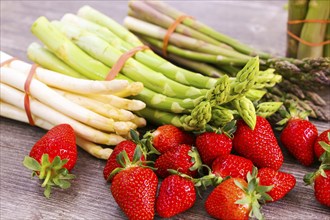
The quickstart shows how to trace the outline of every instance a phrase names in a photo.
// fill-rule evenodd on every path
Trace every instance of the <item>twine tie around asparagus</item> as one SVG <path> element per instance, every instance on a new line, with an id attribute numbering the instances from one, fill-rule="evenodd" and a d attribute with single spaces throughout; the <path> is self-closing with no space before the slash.
<path id="1" fill-rule="evenodd" d="M 168 28 L 163 40 L 163 45 L 162 52 L 163 56 L 167 57 L 167 48 L 169 41 L 170 37 L 175 30 L 178 25 L 182 22 L 183 22 L 184 19 L 189 18 L 193 18 L 193 17 L 186 15 L 182 15 L 178 17 Z"/>
<path id="2" fill-rule="evenodd" d="M 31 68 L 25 82 L 24 87 L 25 94 L 24 99 L 24 106 L 27 117 L 30 125 L 34 126 L 35 124 L 33 119 L 32 116 L 30 105 L 30 85 L 34 75 L 38 66 L 37 64 L 33 64 L 31 67 Z"/>
<path id="3" fill-rule="evenodd" d="M 34 126 L 35 125 L 34 121 L 32 117 L 30 106 L 30 92 L 29 90 L 30 86 L 34 73 L 35 75 L 36 68 L 39 66 L 36 64 L 34 64 L 32 65 L 27 78 L 24 85 L 25 94 L 24 99 L 24 106 L 27 117 L 30 125 Z M 1 67 L 3 67 L 10 64 L 12 62 L 19 59 L 15 58 L 17 57 L 13 57 L 1 63 Z"/>
<path id="4" fill-rule="evenodd" d="M 308 46 L 313 47 L 322 46 L 328 44 L 330 44 L 330 40 L 328 40 L 321 42 L 317 43 L 311 42 L 309 42 L 299 37 L 293 33 L 291 31 L 287 30 L 287 34 L 296 40 Z M 325 23 L 329 24 L 330 22 L 330 20 L 311 19 L 305 19 L 307 20 L 293 20 L 286 22 L 290 25 L 298 24 L 303 23 Z"/>
<path id="5" fill-rule="evenodd" d="M 128 51 L 121 55 L 114 65 L 113 66 L 108 74 L 106 78 L 107 81 L 113 80 L 118 74 L 124 65 L 127 60 L 133 56 L 138 52 L 143 50 L 150 49 L 149 47 L 145 45 L 141 45 L 141 46 L 136 47 Z"/>

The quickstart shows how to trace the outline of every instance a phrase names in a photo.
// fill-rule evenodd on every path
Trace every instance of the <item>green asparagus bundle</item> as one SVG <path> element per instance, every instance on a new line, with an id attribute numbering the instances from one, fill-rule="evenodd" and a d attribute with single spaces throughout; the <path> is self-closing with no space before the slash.
<path id="1" fill-rule="evenodd" d="M 269 54 L 257 51 L 217 31 L 193 18 L 187 17 L 183 22 L 176 27 L 175 32 L 171 34 L 167 48 L 167 54 L 166 58 L 177 64 L 209 76 L 222 77 L 225 73 L 233 77 L 245 63 L 248 58 L 258 55 L 260 59 L 260 70 L 267 70 L 269 67 L 275 69 L 275 73 L 281 74 L 285 80 L 287 86 L 281 86 L 282 92 L 296 95 L 292 88 L 302 93 L 300 96 L 303 102 L 307 103 L 304 109 L 315 109 L 308 104 L 321 107 L 325 105 L 325 101 L 315 92 L 323 88 L 329 88 L 330 84 L 330 61 L 329 57 L 307 58 L 300 60 L 282 57 L 274 57 Z M 161 1 L 130 1 L 128 15 L 124 21 L 124 25 L 159 54 L 162 54 L 163 44 L 163 40 L 169 27 L 176 19 L 185 14 L 181 12 Z M 312 111 L 312 116 L 322 120 L 330 120 L 330 116 L 322 111 Z M 275 101 L 270 98 L 270 95 L 267 101 Z M 282 95 L 281 100 L 286 99 Z"/>
<path id="2" fill-rule="evenodd" d="M 294 0 L 290 0 L 289 3 L 288 25 L 288 29 L 289 39 L 293 39 L 294 44 L 288 44 L 288 51 L 292 51 L 290 55 L 296 55 L 291 57 L 300 59 L 308 57 L 315 58 L 324 56 L 326 58 L 326 50 L 325 43 L 322 43 L 327 41 L 326 32 L 326 28 L 327 30 L 329 25 L 330 11 L 330 5 L 328 1 L 320 0 L 298 1 Z M 293 28 L 293 32 L 291 31 Z"/>
<path id="3" fill-rule="evenodd" d="M 116 78 L 126 80 L 130 82 L 135 81 L 144 83 L 144 89 L 133 98 L 146 102 L 147 108 L 139 112 L 141 116 L 152 122 L 159 124 L 171 123 L 186 130 L 199 130 L 204 128 L 207 123 L 214 124 L 212 118 L 213 110 L 222 106 L 233 111 L 233 116 L 216 123 L 224 124 L 239 116 L 248 122 L 251 128 L 254 128 L 257 112 L 255 107 L 265 93 L 264 89 L 274 85 L 282 79 L 271 71 L 259 71 L 259 57 L 248 58 L 246 65 L 240 69 L 235 77 L 224 76 L 217 79 L 202 75 L 176 66 L 149 50 L 137 52 L 134 57 L 128 59 Z M 41 17 L 35 21 L 31 28 L 32 33 L 36 36 L 45 44 L 46 48 L 34 43 L 28 48 L 28 57 L 40 65 L 53 70 L 60 70 L 65 74 L 87 77 L 96 80 L 104 80 L 113 66 L 123 53 L 143 44 L 136 36 L 105 15 L 89 7 L 85 6 L 79 10 L 78 15 L 67 14 L 59 21 L 49 22 L 45 17 Z M 268 102 L 269 108 L 260 112 L 260 114 L 272 115 L 281 106 L 281 102 Z"/>

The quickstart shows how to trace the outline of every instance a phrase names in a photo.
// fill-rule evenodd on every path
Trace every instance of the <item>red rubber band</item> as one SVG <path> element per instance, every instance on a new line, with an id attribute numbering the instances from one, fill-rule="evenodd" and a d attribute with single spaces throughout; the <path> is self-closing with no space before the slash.
<path id="1" fill-rule="evenodd" d="M 175 30 L 177 26 L 181 23 L 182 23 L 183 20 L 187 18 L 192 18 L 191 16 L 185 15 L 181 15 L 168 27 L 167 32 L 164 37 L 163 42 L 162 54 L 166 57 L 167 55 L 167 49 L 170 37 Z"/>
<path id="2" fill-rule="evenodd" d="M 33 121 L 30 105 L 30 85 L 34 75 L 38 66 L 37 64 L 34 64 L 32 65 L 27 78 L 26 79 L 24 86 L 25 95 L 24 100 L 24 105 L 25 111 L 29 121 L 29 124 L 33 126 L 35 125 L 34 120 Z"/>
<path id="3" fill-rule="evenodd" d="M 117 61 L 113 66 L 107 76 L 105 80 L 109 81 L 114 79 L 118 74 L 121 70 L 127 60 L 133 56 L 138 52 L 147 49 L 149 49 L 149 47 L 145 45 L 141 45 L 141 46 L 136 47 L 132 49 L 121 55 Z"/>
<path id="4" fill-rule="evenodd" d="M 327 45 L 325 44 L 330 44 L 330 40 L 322 41 L 324 42 L 315 43 L 306 41 L 293 33 L 291 31 L 287 30 L 287 34 L 293 38 L 294 39 L 301 43 L 305 44 L 305 45 L 313 47 Z M 304 20 L 293 20 L 286 22 L 291 25 L 292 24 L 309 23 L 323 23 L 321 24 L 328 23 L 326 24 L 330 23 L 330 20 L 312 19 L 308 19 Z"/>
<path id="5" fill-rule="evenodd" d="M 11 63 L 13 61 L 18 59 L 15 57 L 13 57 L 9 59 L 3 62 L 2 62 L 0 66 L 2 67 L 6 65 Z"/>

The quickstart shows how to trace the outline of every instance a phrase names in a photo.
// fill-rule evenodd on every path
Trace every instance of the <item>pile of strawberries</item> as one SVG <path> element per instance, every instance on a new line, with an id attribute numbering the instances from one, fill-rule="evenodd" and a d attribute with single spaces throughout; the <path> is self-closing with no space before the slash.
<path id="1" fill-rule="evenodd" d="M 259 219 L 263 217 L 260 210 L 262 204 L 279 200 L 294 188 L 296 181 L 293 175 L 279 171 L 283 161 L 283 154 L 270 125 L 266 119 L 258 116 L 255 129 L 251 130 L 243 120 L 239 120 L 236 125 L 236 132 L 231 124 L 226 128 L 215 130 L 211 129 L 195 134 L 187 133 L 172 125 L 164 125 L 144 135 L 143 139 L 139 140 L 136 134 L 132 132 L 133 140 L 124 141 L 116 146 L 104 169 L 104 178 L 111 182 L 111 192 L 116 202 L 129 219 L 153 219 L 156 212 L 161 217 L 168 218 L 187 210 L 195 204 L 197 191 L 211 186 L 215 187 L 205 200 L 205 208 L 208 214 L 217 219 L 247 219 L 252 216 Z M 323 154 L 329 158 L 324 149 L 319 146 L 319 141 L 324 141 L 329 145 L 329 140 L 326 134 L 330 135 L 330 130 L 324 132 L 319 137 L 315 126 L 307 120 L 297 119 L 290 119 L 281 134 L 281 140 L 283 144 L 299 162 L 306 166 L 312 164 L 314 160 L 314 145 L 317 155 Z M 329 173 L 330 169 L 324 165 L 330 161 L 322 163 L 322 171 L 312 174 L 311 181 L 315 180 L 315 196 L 323 204 L 330 206 L 330 175 L 320 175 Z M 317 186 L 322 178 L 322 187 Z M 162 179 L 158 190 L 159 179 Z"/>
<path id="2" fill-rule="evenodd" d="M 220 130 L 209 127 L 204 131 L 197 133 L 187 133 L 172 125 L 164 125 L 146 133 L 141 140 L 135 132 L 131 131 L 132 140 L 123 141 L 115 147 L 104 168 L 104 178 L 111 183 L 111 192 L 116 202 L 129 219 L 153 219 L 156 214 L 166 218 L 174 216 L 191 208 L 195 203 L 198 192 L 212 186 L 213 188 L 205 201 L 205 209 L 210 216 L 219 219 L 247 219 L 251 216 L 262 220 L 263 216 L 260 211 L 261 205 L 281 199 L 294 188 L 296 181 L 295 177 L 291 174 L 279 171 L 283 163 L 283 155 L 271 126 L 265 118 L 257 116 L 257 121 L 254 131 L 242 120 L 229 124 Z M 317 157 L 320 162 L 320 168 L 312 173 L 306 174 L 304 180 L 308 184 L 313 184 L 316 198 L 320 203 L 330 207 L 330 129 L 319 135 L 315 126 L 307 120 L 292 118 L 286 122 L 286 127 L 282 130 L 280 138 L 283 145 L 301 164 L 309 167 Z M 54 127 L 32 147 L 30 155 L 24 158 L 24 165 L 43 181 L 42 185 L 45 189 L 45 195 L 49 197 L 51 187 L 56 186 L 66 189 L 70 186 L 69 180 L 75 177 L 68 172 L 74 167 L 77 157 L 74 132 L 70 125 L 63 124 Z"/>

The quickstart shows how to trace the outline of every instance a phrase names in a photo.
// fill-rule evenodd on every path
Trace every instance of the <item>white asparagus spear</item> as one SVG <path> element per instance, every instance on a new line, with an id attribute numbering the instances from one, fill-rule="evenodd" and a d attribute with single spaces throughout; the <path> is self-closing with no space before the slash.
<path id="1" fill-rule="evenodd" d="M 102 116 L 85 108 L 70 101 L 57 93 L 46 85 L 36 79 L 32 79 L 30 86 L 30 94 L 41 102 L 79 121 L 98 129 L 110 132 L 115 132 L 124 135 L 128 133 L 131 128 L 134 129 L 133 123 L 120 122 L 116 122 L 112 119 Z M 24 86 L 27 76 L 23 73 L 17 71 L 6 67 L 1 67 L 0 77 L 1 82 L 5 83 L 22 91 L 24 91 Z"/>
<path id="2" fill-rule="evenodd" d="M 124 109 L 120 109 L 96 100 L 77 94 L 72 93 L 54 89 L 55 91 L 71 101 L 88 109 L 104 116 L 107 117 L 120 121 L 129 121 L 133 119 L 135 115 L 131 112 Z"/>
<path id="3" fill-rule="evenodd" d="M 104 95 L 98 94 L 100 95 L 94 95 L 88 94 L 87 96 L 93 99 L 109 104 L 118 108 L 121 108 L 126 109 L 132 111 L 138 111 L 144 109 L 146 106 L 147 105 L 143 102 L 139 100 L 137 100 L 131 99 L 133 100 L 122 98 L 117 96 L 111 95 Z"/>
<path id="4" fill-rule="evenodd" d="M 59 73 L 45 69 L 41 67 L 37 67 L 35 74 L 35 78 L 44 83 L 50 86 L 69 91 L 82 94 L 99 94 L 97 93 L 110 94 L 124 92 L 129 85 L 129 83 L 127 80 L 123 80 L 115 79 L 111 81 L 100 81 L 84 79 L 80 79 L 69 76 Z M 23 73 L 28 74 L 31 68 L 31 64 L 19 60 L 15 60 L 6 65 L 9 67 Z M 1 59 L 1 63 L 11 58 L 11 56 L 1 51 L 0 50 Z"/>
<path id="5" fill-rule="evenodd" d="M 99 144 L 112 145 L 116 145 L 126 139 L 116 134 L 110 134 L 102 132 L 79 122 L 55 110 L 32 98 L 30 98 L 30 107 L 32 114 L 42 119 L 46 120 L 55 125 L 59 124 L 66 123 L 70 124 L 78 135 L 88 140 Z M 1 100 L 17 107 L 17 108 L 24 109 L 24 93 L 3 83 L 0 83 L 0 96 Z"/>
<path id="6" fill-rule="evenodd" d="M 79 146 L 86 151 L 97 158 L 106 160 L 109 158 L 113 151 L 113 149 L 109 148 L 102 148 L 101 146 L 94 144 L 96 143 L 91 142 L 79 137 L 77 137 L 76 140 L 78 146 Z"/>
<path id="7" fill-rule="evenodd" d="M 144 88 L 143 83 L 139 82 L 133 82 L 131 83 L 130 83 L 128 87 L 127 86 L 125 90 L 122 90 L 113 94 L 111 94 L 119 97 L 124 97 L 122 98 L 126 97 L 138 95 L 143 89 Z"/>
<path id="8" fill-rule="evenodd" d="M 94 143 L 84 139 L 76 135 L 76 141 L 77 145 L 89 153 L 97 158 L 107 160 L 113 151 L 113 149 L 109 148 L 102 148 L 101 146 L 97 145 Z M 0 114 L 1 116 L 26 123 L 29 123 L 26 115 L 24 111 L 14 106 L 7 103 L 3 102 L 0 101 Z M 34 118 L 35 125 L 46 130 L 50 130 L 54 125 L 45 120 L 42 119 L 34 116 L 33 118 Z"/>
<path id="9" fill-rule="evenodd" d="M 135 124 L 139 127 L 143 127 L 146 126 L 147 123 L 145 119 L 136 115 L 134 115 L 134 118 L 130 121 Z"/>

